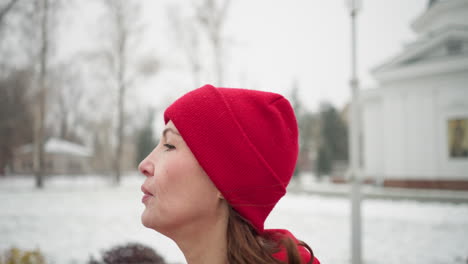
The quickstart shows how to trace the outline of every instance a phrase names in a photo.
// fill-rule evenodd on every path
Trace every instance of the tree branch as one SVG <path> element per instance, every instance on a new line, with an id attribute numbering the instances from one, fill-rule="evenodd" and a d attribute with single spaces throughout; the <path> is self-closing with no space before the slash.
<path id="1" fill-rule="evenodd" d="M 0 26 L 3 22 L 3 18 L 4 19 L 6 15 L 13 7 L 19 0 L 11 0 L 4 8 L 0 9 Z"/>

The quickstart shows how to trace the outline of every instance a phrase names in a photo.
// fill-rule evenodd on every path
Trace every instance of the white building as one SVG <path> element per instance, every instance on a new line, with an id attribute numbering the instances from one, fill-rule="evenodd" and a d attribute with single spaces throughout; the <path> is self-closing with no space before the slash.
<path id="1" fill-rule="evenodd" d="M 414 20 L 410 27 L 419 35 L 414 42 L 405 46 L 402 52 L 371 72 L 378 83 L 378 88 L 362 91 L 363 153 L 363 172 L 365 177 L 372 178 L 386 186 L 468 189 L 468 0 L 455 0 L 435 1 L 431 0 L 428 5 L 427 10 Z"/>
<path id="2" fill-rule="evenodd" d="M 56 138 L 50 138 L 44 145 L 44 172 L 47 174 L 83 174 L 92 172 L 91 164 L 92 156 L 92 152 L 84 146 L 60 139 Z M 18 148 L 15 152 L 13 163 L 13 173 L 20 174 L 33 174 L 33 144 L 29 144 Z"/>

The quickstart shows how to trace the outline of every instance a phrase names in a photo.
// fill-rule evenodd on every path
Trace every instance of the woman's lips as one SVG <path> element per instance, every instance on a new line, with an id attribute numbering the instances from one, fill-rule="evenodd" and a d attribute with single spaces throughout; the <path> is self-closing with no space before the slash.
<path id="1" fill-rule="evenodd" d="M 152 197 L 152 195 L 144 194 L 142 198 L 142 203 L 145 203 L 148 199 Z"/>
<path id="2" fill-rule="evenodd" d="M 141 189 L 141 190 L 144 194 L 142 198 L 142 203 L 144 203 L 149 199 L 154 196 L 152 195 L 154 194 L 150 193 L 142 184 Z"/>

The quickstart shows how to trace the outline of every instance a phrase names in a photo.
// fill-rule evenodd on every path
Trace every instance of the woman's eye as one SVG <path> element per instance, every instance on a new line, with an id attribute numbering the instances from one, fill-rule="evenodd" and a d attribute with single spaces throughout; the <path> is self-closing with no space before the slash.
<path id="1" fill-rule="evenodd" d="M 170 144 L 164 144 L 164 145 L 167 149 L 168 150 L 176 149 L 174 148 L 176 147 Z"/>

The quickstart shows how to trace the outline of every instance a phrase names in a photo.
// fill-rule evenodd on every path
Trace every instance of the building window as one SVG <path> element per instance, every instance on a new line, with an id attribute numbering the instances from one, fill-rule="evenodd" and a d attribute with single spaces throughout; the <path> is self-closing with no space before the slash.
<path id="1" fill-rule="evenodd" d="M 448 121 L 448 138 L 449 158 L 468 158 L 468 117 L 464 118 L 452 119 Z"/>

